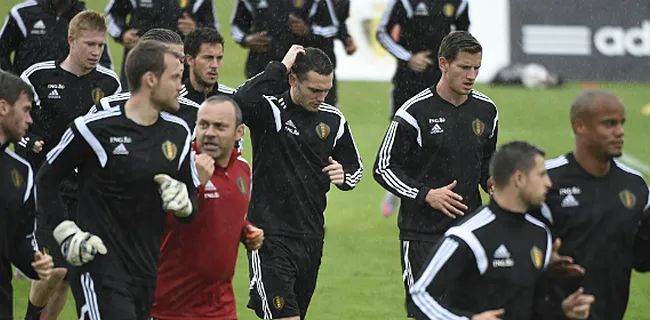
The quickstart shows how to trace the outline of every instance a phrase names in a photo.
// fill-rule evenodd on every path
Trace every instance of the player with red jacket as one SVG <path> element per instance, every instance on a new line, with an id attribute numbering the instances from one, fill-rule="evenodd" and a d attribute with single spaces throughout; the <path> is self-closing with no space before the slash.
<path id="1" fill-rule="evenodd" d="M 198 112 L 196 127 L 196 141 L 193 146 L 196 167 L 201 184 L 198 188 L 199 204 L 199 213 L 192 224 L 180 224 L 170 215 L 167 221 L 167 230 L 162 240 L 156 292 L 151 316 L 155 319 L 166 320 L 201 320 L 214 319 L 224 320 L 237 319 L 236 307 L 232 284 L 240 240 L 252 251 L 261 247 L 264 238 L 262 230 L 250 224 L 245 218 L 250 198 L 251 168 L 234 147 L 244 132 L 241 112 L 235 101 L 225 96 L 212 96 L 204 102 Z"/>

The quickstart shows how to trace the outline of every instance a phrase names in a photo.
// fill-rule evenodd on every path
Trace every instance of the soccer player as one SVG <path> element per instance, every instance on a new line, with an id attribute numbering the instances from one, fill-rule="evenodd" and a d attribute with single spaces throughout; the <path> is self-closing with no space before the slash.
<path id="1" fill-rule="evenodd" d="M 34 172 L 30 164 L 11 150 L 9 146 L 11 142 L 17 142 L 26 132 L 32 121 L 30 111 L 32 105 L 33 93 L 29 85 L 16 76 L 0 70 L 0 174 L 2 178 L 0 182 L 0 205 L 3 209 L 0 215 L 0 278 L 0 319 L 13 319 L 13 296 L 11 262 L 29 277 L 35 279 L 47 280 L 52 272 L 53 267 L 52 256 L 36 251 L 32 244 L 34 202 L 33 181 Z"/>
<path id="2" fill-rule="evenodd" d="M 233 39 L 242 46 L 249 49 L 249 53 L 245 70 L 246 77 L 250 78 L 263 71 L 270 61 L 280 61 L 284 55 L 293 44 L 316 47 L 324 51 L 335 64 L 333 41 L 338 35 L 339 25 L 337 10 L 332 1 L 280 1 L 258 0 L 254 1 L 242 0 L 237 0 L 231 21 Z M 326 102 L 332 105 L 336 104 L 336 90 L 330 90 Z"/>
<path id="3" fill-rule="evenodd" d="M 551 261 L 553 247 L 550 230 L 544 223 L 527 213 L 530 209 L 541 206 L 551 183 L 544 165 L 544 152 L 526 142 L 511 142 L 503 146 L 495 153 L 490 165 L 490 171 L 494 180 L 494 191 L 489 205 L 482 207 L 466 217 L 460 224 L 450 228 L 438 242 L 426 265 L 411 289 L 412 298 L 418 308 L 417 319 L 505 319 L 520 320 L 532 318 L 536 283 Z M 584 294 L 581 287 L 564 301 L 557 310 L 571 319 L 587 319 L 594 297 Z"/>
<path id="4" fill-rule="evenodd" d="M 244 122 L 250 128 L 253 153 L 253 190 L 248 216 L 250 222 L 264 230 L 265 236 L 264 244 L 260 249 L 249 252 L 251 287 L 248 307 L 254 310 L 258 317 L 268 319 L 304 319 L 315 288 L 322 255 L 324 232 L 323 227 L 327 193 L 330 189 L 330 183 L 344 191 L 352 190 L 362 178 L 363 166 L 346 119 L 338 109 L 324 103 L 324 99 L 332 85 L 333 65 L 325 53 L 318 49 L 294 45 L 288 52 L 282 62 L 271 62 L 263 73 L 251 79 L 239 88 L 235 97 L 240 101 Z M 289 70 L 290 89 L 282 94 L 273 96 L 259 94 L 260 88 L 286 82 Z"/>
<path id="5" fill-rule="evenodd" d="M 452 30 L 468 31 L 470 23 L 468 12 L 468 0 L 437 1 L 433 0 L 390 0 L 378 27 L 376 37 L 380 44 L 397 59 L 397 67 L 393 79 L 392 97 L 390 111 L 391 120 L 398 109 L 412 97 L 423 90 L 437 83 L 442 75 L 436 56 L 443 38 Z M 388 191 L 382 203 L 381 210 L 384 216 L 390 216 L 397 210 L 399 194 L 394 194 Z"/>
<path id="6" fill-rule="evenodd" d="M 181 61 L 185 61 L 184 47 L 182 38 L 175 32 L 168 29 L 158 28 L 153 28 L 145 33 L 140 40 L 143 41 L 151 40 L 161 42 L 171 49 L 177 52 L 182 56 Z M 186 98 L 179 96 L 177 100 L 179 104 L 179 110 L 172 114 L 184 119 L 192 132 L 196 122 L 196 116 L 199 104 L 192 101 Z M 111 108 L 123 105 L 131 97 L 131 92 L 125 92 L 103 98 L 92 107 L 89 112 L 95 112 L 99 110 L 107 110 Z"/>
<path id="7" fill-rule="evenodd" d="M 161 239 L 167 212 L 171 211 L 179 221 L 190 222 L 198 210 L 196 170 L 190 158 L 191 133 L 183 120 L 166 112 L 179 110 L 177 98 L 180 91 L 182 71 L 181 55 L 159 42 L 145 41 L 138 44 L 127 56 L 125 69 L 132 88 L 131 97 L 123 106 L 77 118 L 63 135 L 59 144 L 49 152 L 37 176 L 38 212 L 49 225 L 56 226 L 53 232 L 55 240 L 60 244 L 64 258 L 71 266 L 68 279 L 76 302 L 78 316 L 82 318 L 127 319 L 148 319 L 153 301 Z M 67 220 L 63 215 L 64 209 L 56 187 L 73 168 L 79 168 L 80 187 L 76 221 Z"/>
<path id="8" fill-rule="evenodd" d="M 207 98 L 216 95 L 225 95 L 230 96 L 234 95 L 235 89 L 229 87 L 218 83 L 219 74 L 224 54 L 224 40 L 217 30 L 206 28 L 199 28 L 187 35 L 184 41 L 184 49 L 187 56 L 187 63 L 190 69 L 189 77 L 184 82 L 181 92 L 181 96 L 189 99 L 199 104 L 203 103 Z"/>
<path id="9" fill-rule="evenodd" d="M 68 29 L 69 55 L 64 59 L 39 62 L 26 69 L 21 76 L 24 81 L 31 85 L 34 91 L 34 107 L 32 111 L 33 122 L 29 134 L 20 141 L 18 151 L 26 153 L 26 157 L 37 171 L 45 160 L 46 153 L 56 146 L 58 140 L 71 122 L 77 117 L 88 112 L 88 107 L 106 95 L 115 94 L 121 90 L 119 78 L 113 71 L 98 64 L 106 43 L 106 21 L 100 13 L 90 10 L 85 10 L 77 14 L 70 22 Z M 47 310 L 42 311 L 44 319 L 56 319 L 67 299 L 68 285 L 65 277 L 67 264 L 61 255 L 59 246 L 52 236 L 52 229 L 57 226 L 48 225 L 41 219 L 37 224 L 35 234 L 40 248 L 52 254 L 56 270 L 47 282 L 34 281 L 31 288 L 27 316 L 34 317 L 41 313 L 41 309 L 48 305 Z M 78 187 L 74 171 L 70 172 L 59 189 L 65 204 L 65 216 L 72 219 L 76 207 Z"/>
<path id="10" fill-rule="evenodd" d="M 156 28 L 162 28 L 172 30 L 184 36 L 199 27 L 206 27 L 219 29 L 219 21 L 212 1 L 198 0 L 184 0 L 180 1 L 158 0 L 133 1 L 129 0 L 111 0 L 105 9 L 109 25 L 109 33 L 116 41 L 124 46 L 124 58 L 128 52 L 149 29 Z M 121 73 L 123 86 L 128 90 L 123 63 Z"/>
<path id="11" fill-rule="evenodd" d="M 201 185 L 198 189 L 200 211 L 195 221 L 188 225 L 181 225 L 170 215 L 167 220 L 167 229 L 162 242 L 155 301 L 151 316 L 161 320 L 172 319 L 237 319 L 236 305 L 232 285 L 239 243 L 244 242 L 249 250 L 256 250 L 262 245 L 263 232 L 249 223 L 245 218 L 250 198 L 251 170 L 248 164 L 234 147 L 243 134 L 244 128 L 241 111 L 234 100 L 222 95 L 208 98 L 198 111 L 194 149 L 195 161 Z M 205 249 L 206 244 L 212 244 L 208 253 Z"/>
<path id="12" fill-rule="evenodd" d="M 637 234 L 638 223 L 650 213 L 650 197 L 647 182 L 641 174 L 614 159 L 622 155 L 625 117 L 625 109 L 621 101 L 611 93 L 602 91 L 584 91 L 573 101 L 570 111 L 570 118 L 576 146 L 573 151 L 545 163 L 554 186 L 549 192 L 542 212 L 553 232 L 553 236 L 562 239 L 561 254 L 570 256 L 587 271 L 583 277 L 551 281 L 546 290 L 546 307 L 540 309 L 537 319 L 558 319 L 554 306 L 579 287 L 584 287 L 585 292 L 595 296 L 596 301 L 591 312 L 593 319 L 623 320 L 628 301 L 631 273 L 634 266 L 639 271 L 649 271 L 647 267 L 633 263 L 648 256 L 647 247 L 641 246 L 635 250 L 635 236 L 647 239 L 650 235 L 645 227 Z"/>
<path id="13" fill-rule="evenodd" d="M 14 6 L 9 13 L 0 32 L 0 69 L 20 75 L 26 69 L 33 64 L 44 61 L 64 59 L 68 52 L 68 26 L 72 18 L 82 11 L 86 10 L 85 2 L 74 0 L 44 0 L 40 1 L 25 1 Z M 104 68 L 113 69 L 109 47 L 105 46 L 99 62 Z"/>
<path id="14" fill-rule="evenodd" d="M 488 192 L 489 162 L 497 144 L 498 112 L 493 101 L 472 87 L 481 66 L 482 48 L 476 39 L 464 30 L 451 33 L 443 39 L 438 55 L 439 64 L 442 71 L 442 77 L 436 86 L 424 90 L 407 101 L 395 114 L 378 152 L 374 166 L 374 179 L 388 191 L 401 197 L 398 221 L 400 233 L 403 277 L 405 286 L 407 315 L 412 315 L 413 306 L 409 293 L 416 274 L 420 273 L 424 260 L 433 247 L 459 215 L 476 210 L 482 203 L 478 185 Z"/>

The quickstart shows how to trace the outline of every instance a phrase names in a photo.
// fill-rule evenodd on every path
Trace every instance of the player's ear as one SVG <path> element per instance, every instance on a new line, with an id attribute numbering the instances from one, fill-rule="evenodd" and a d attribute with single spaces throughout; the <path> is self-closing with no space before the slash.
<path id="1" fill-rule="evenodd" d="M 522 188 L 525 182 L 525 173 L 519 170 L 516 170 L 513 174 L 511 181 L 511 184 L 512 182 L 517 189 Z"/>
<path id="2" fill-rule="evenodd" d="M 571 122 L 574 134 L 580 134 L 584 132 L 585 128 L 585 124 L 583 120 L 578 118 L 571 120 Z"/>
<path id="3" fill-rule="evenodd" d="M 440 56 L 439 58 L 438 56 L 438 60 L 439 68 L 442 70 L 440 71 L 447 72 L 448 70 L 448 63 L 446 59 L 444 57 Z"/>
<path id="4" fill-rule="evenodd" d="M 291 87 L 295 87 L 297 82 L 297 78 L 295 74 L 294 73 L 290 73 L 289 76 L 289 82 L 291 86 Z"/>
<path id="5" fill-rule="evenodd" d="M 69 46 L 73 46 L 72 45 L 75 39 L 71 36 L 68 36 L 67 38 Z"/>
<path id="6" fill-rule="evenodd" d="M 186 55 L 185 58 L 185 62 L 189 65 L 187 66 L 192 66 L 194 62 L 194 58 L 190 55 Z"/>
<path id="7" fill-rule="evenodd" d="M 236 140 L 240 140 L 244 135 L 245 130 L 244 128 L 244 124 L 239 124 L 241 125 L 237 126 L 235 135 L 236 139 Z"/>
<path id="8" fill-rule="evenodd" d="M 143 85 L 148 86 L 146 87 L 152 88 L 156 86 L 158 80 L 155 74 L 154 73 L 149 71 L 144 74 L 142 78 Z"/>
<path id="9" fill-rule="evenodd" d="M 7 101 L 3 99 L 0 99 L 0 116 L 4 116 L 8 114 L 10 107 L 11 107 Z"/>

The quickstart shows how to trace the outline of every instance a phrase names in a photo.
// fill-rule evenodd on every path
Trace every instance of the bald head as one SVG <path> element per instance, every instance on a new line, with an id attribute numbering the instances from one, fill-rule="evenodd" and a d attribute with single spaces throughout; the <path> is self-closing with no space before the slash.
<path id="1" fill-rule="evenodd" d="M 595 112 L 597 112 L 605 105 L 618 105 L 622 106 L 622 104 L 616 96 L 606 91 L 598 90 L 589 90 L 583 92 L 575 98 L 571 106 L 570 113 L 571 121 L 574 121 L 578 119 L 583 119 L 587 116 L 591 115 Z"/>
<path id="2" fill-rule="evenodd" d="M 241 110 L 236 102 L 232 99 L 226 96 L 221 95 L 219 96 L 214 96 L 210 97 L 206 100 L 200 105 L 198 113 L 200 114 L 206 112 L 205 108 L 215 108 L 213 107 L 221 108 L 229 106 L 229 107 L 234 108 L 235 118 L 235 125 L 238 126 L 243 123 L 243 118 Z"/>
<path id="3" fill-rule="evenodd" d="M 572 127 L 576 140 L 576 148 L 583 154 L 588 154 L 596 159 L 605 163 L 622 154 L 624 130 L 623 126 L 625 122 L 625 110 L 621 101 L 614 95 L 608 92 L 594 90 L 581 93 L 575 100 L 571 106 L 571 121 Z"/>
<path id="4" fill-rule="evenodd" d="M 196 140 L 199 151 L 210 156 L 218 162 L 224 169 L 228 164 L 236 141 L 241 139 L 244 133 L 244 127 L 242 123 L 242 114 L 240 109 L 235 101 L 225 96 L 214 96 L 209 98 L 201 104 L 197 114 L 196 131 Z"/>

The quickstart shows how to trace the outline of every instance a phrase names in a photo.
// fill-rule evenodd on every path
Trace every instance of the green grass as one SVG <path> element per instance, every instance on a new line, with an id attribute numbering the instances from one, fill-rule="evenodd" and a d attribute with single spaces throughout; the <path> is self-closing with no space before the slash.
<path id="1" fill-rule="evenodd" d="M 342 82 L 340 86 L 340 105 L 348 120 L 363 158 L 366 171 L 363 179 L 354 191 L 345 193 L 332 189 L 326 214 L 327 228 L 323 261 L 318 284 L 309 313 L 310 319 L 404 319 L 402 285 L 399 258 L 399 244 L 397 236 L 396 217 L 384 218 L 379 212 L 379 204 L 385 192 L 373 180 L 371 170 L 377 150 L 388 124 L 389 83 Z M 500 123 L 500 143 L 521 138 L 538 144 L 553 158 L 571 149 L 573 145 L 568 119 L 568 107 L 573 98 L 583 89 L 580 83 L 571 83 L 561 89 L 545 90 L 528 90 L 517 88 L 478 86 L 479 90 L 490 96 L 498 104 Z M 650 122 L 650 118 L 642 115 L 641 108 L 650 102 L 646 90 L 650 90 L 649 84 L 601 83 L 600 87 L 618 94 L 626 105 L 628 121 L 626 127 L 627 135 L 626 152 L 641 160 L 650 159 L 650 145 L 645 140 Z M 223 33 L 227 39 L 224 64 L 222 68 L 220 82 L 235 87 L 243 81 L 245 53 L 230 37 L 228 22 L 234 0 L 219 0 L 217 4 Z M 650 280 L 649 276 L 634 274 L 631 297 L 626 319 L 648 319 L 640 313 L 647 308 L 647 302 L 650 297 Z M 248 283 L 247 259 L 241 250 L 234 282 L 240 320 L 257 319 L 246 307 Z M 15 314 L 17 318 L 23 317 L 30 284 L 25 280 L 15 280 Z M 122 51 L 120 45 L 110 43 L 116 66 L 120 66 Z M 71 298 L 60 319 L 76 319 Z M 103 10 L 107 0 L 91 0 L 87 2 L 92 9 Z M 0 2 L 0 12 L 6 13 L 16 0 Z"/>

